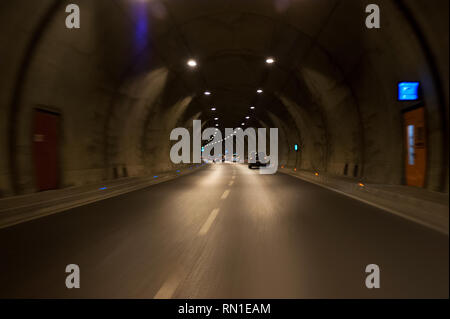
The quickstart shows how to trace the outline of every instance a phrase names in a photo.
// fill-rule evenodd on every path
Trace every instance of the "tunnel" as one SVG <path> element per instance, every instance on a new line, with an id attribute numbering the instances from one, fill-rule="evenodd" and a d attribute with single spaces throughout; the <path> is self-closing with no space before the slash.
<path id="1" fill-rule="evenodd" d="M 449 3 L 445 0 L 109 0 L 5 0 L 0 3 L 0 153 L 0 298 L 418 298 L 448 298 L 448 213 Z M 278 157 L 275 174 L 265 175 L 247 167 L 249 156 L 228 160 L 225 149 L 212 160 L 172 162 L 169 154 L 176 141 L 169 139 L 174 128 L 184 128 L 193 136 L 195 123 L 200 123 L 202 129 L 213 128 L 225 137 L 225 129 L 277 129 Z M 366 266 L 375 264 L 379 268 L 382 286 L 371 289 L 365 286 Z M 74 264 L 81 269 L 81 287 L 66 288 L 66 265 Z M 401 90 L 415 90 L 415 96 L 405 98 Z M 209 145 L 203 139 L 197 147 Z"/>

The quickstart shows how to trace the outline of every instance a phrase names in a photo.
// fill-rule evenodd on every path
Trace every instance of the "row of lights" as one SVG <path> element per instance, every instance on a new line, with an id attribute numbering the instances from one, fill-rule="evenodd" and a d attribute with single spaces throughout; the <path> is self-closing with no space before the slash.
<path id="1" fill-rule="evenodd" d="M 194 59 L 190 59 L 187 61 L 187 65 L 192 68 L 194 68 L 198 66 L 198 64 L 196 60 Z M 270 57 L 266 58 L 266 63 L 269 64 L 273 64 L 276 62 L 274 58 L 273 57 Z M 208 96 L 212 94 L 210 91 L 205 91 L 204 94 Z M 257 89 L 257 93 L 260 94 L 264 93 L 263 92 L 263 90 L 261 89 Z"/>
<path id="2" fill-rule="evenodd" d="M 212 106 L 211 111 L 213 111 L 213 112 L 217 110 L 214 106 L 213 108 Z M 250 119 L 250 116 L 246 116 L 245 119 L 248 120 Z M 256 108 L 253 106 L 251 106 L 250 109 L 253 110 Z M 217 117 L 215 117 L 214 120 L 217 121 L 220 119 Z M 220 125 L 217 123 L 214 125 L 217 127 Z M 242 126 L 246 125 L 244 124 L 246 123 L 242 123 Z"/>
<path id="3" fill-rule="evenodd" d="M 197 61 L 194 59 L 190 59 L 187 61 L 187 65 L 191 68 L 196 68 L 198 65 Z M 275 59 L 273 57 L 270 57 L 266 58 L 266 63 L 269 64 L 273 64 L 275 63 Z M 212 92 L 210 91 L 206 91 L 205 90 L 204 95 L 208 96 L 212 95 Z M 256 93 L 258 94 L 262 94 L 263 92 L 263 90 L 261 89 L 257 89 Z M 216 107 L 212 107 L 211 110 L 213 112 L 217 110 Z M 256 109 L 255 108 L 253 105 L 249 108 L 252 110 Z M 217 121 L 220 119 L 217 117 L 213 120 Z M 217 127 L 220 125 L 217 123 L 214 125 Z M 250 119 L 249 115 L 248 117 L 247 115 L 246 120 Z M 244 122 L 240 125 L 245 126 L 245 122 Z M 227 139 L 232 136 L 229 136 L 224 139 Z M 236 132 L 233 133 L 236 134 Z"/>
<path id="4" fill-rule="evenodd" d="M 204 95 L 209 96 L 213 94 L 209 91 L 206 91 L 205 90 Z M 257 89 L 257 91 L 256 91 L 258 94 L 262 94 L 263 92 L 263 90 L 261 89 Z"/>
<path id="5" fill-rule="evenodd" d="M 198 66 L 198 64 L 196 60 L 194 59 L 190 59 L 187 61 L 187 65 L 192 68 L 194 68 Z M 266 58 L 266 63 L 269 64 L 274 64 L 276 62 L 274 58 L 273 57 L 270 57 Z"/>
<path id="6" fill-rule="evenodd" d="M 222 142 L 228 139 L 233 137 L 233 136 L 237 134 L 237 130 L 241 130 L 241 128 L 237 128 L 232 134 L 227 136 L 227 137 L 224 138 L 219 141 L 213 142 L 208 143 L 208 144 L 204 146 L 206 147 L 211 146 Z M 219 130 L 217 128 L 214 134 L 215 137 L 216 135 Z M 211 140 L 214 138 L 212 137 L 209 139 Z"/>

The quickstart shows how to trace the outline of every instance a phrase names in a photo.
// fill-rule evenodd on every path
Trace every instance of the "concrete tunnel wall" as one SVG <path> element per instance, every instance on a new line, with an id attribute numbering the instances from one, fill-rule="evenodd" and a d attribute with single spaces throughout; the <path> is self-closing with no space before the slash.
<path id="1" fill-rule="evenodd" d="M 142 176 L 175 168 L 168 156 L 170 148 L 169 133 L 173 127 L 192 125 L 192 118 L 211 123 L 210 104 L 217 104 L 222 113 L 224 127 L 236 127 L 247 112 L 245 108 L 253 104 L 258 106 L 253 127 L 260 123 L 280 129 L 280 164 L 342 176 L 346 165 L 350 176 L 357 165 L 357 176 L 373 182 L 399 185 L 404 183 L 402 104 L 396 101 L 396 83 L 403 80 L 420 80 L 423 86 L 427 117 L 429 152 L 426 189 L 448 192 L 448 39 L 444 37 L 448 29 L 448 0 L 381 1 L 382 29 L 370 31 L 364 27 L 366 1 L 282 1 L 278 0 L 238 1 L 231 7 L 228 1 L 175 1 L 85 0 L 73 1 L 81 7 L 82 27 L 78 31 L 64 28 L 65 6 L 72 1 L 42 0 L 36 1 L 18 0 L 0 3 L 0 47 L 2 75 L 0 81 L 0 197 L 36 191 L 34 179 L 31 130 L 32 110 L 37 107 L 60 112 L 62 119 L 61 163 L 61 187 L 90 183 L 125 176 Z M 194 56 L 200 61 L 200 71 L 186 70 L 185 61 Z M 278 63 L 269 70 L 259 61 L 269 55 L 276 57 Z M 207 102 L 202 94 L 206 88 L 218 92 Z M 264 97 L 255 96 L 254 89 L 264 87 Z M 301 146 L 301 155 L 293 153 L 293 143 Z"/>

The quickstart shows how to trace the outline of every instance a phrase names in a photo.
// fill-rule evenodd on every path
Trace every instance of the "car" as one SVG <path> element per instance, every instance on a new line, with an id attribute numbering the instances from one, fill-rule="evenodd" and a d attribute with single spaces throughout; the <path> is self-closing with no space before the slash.
<path id="1" fill-rule="evenodd" d="M 263 155 L 265 154 L 261 152 L 262 153 L 254 153 L 250 155 L 248 162 L 248 168 L 251 169 L 255 168 L 266 167 L 267 165 L 267 163 L 261 162 L 260 158 L 261 160 L 263 157 L 265 162 L 267 160 L 267 156 Z"/>

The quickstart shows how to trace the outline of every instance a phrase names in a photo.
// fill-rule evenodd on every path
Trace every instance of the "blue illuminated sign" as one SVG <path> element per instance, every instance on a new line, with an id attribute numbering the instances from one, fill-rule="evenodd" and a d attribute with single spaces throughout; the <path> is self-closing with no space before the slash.
<path id="1" fill-rule="evenodd" d="M 296 151 L 298 151 L 298 146 L 299 145 L 295 144 L 294 149 Z"/>
<path id="2" fill-rule="evenodd" d="M 398 85 L 398 100 L 403 101 L 415 101 L 419 99 L 419 82 L 400 82 Z"/>

